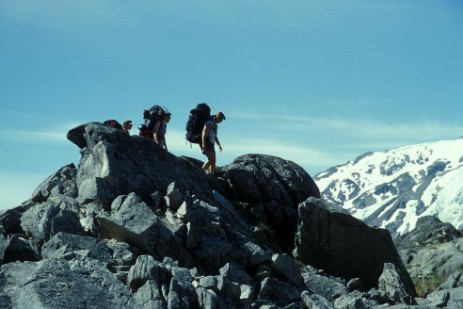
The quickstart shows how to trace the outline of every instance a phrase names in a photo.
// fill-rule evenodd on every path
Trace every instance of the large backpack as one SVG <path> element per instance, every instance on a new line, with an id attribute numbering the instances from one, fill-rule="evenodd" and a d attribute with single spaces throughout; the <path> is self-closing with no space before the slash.
<path id="1" fill-rule="evenodd" d="M 116 120 L 112 119 L 108 120 L 107 120 L 102 123 L 105 125 L 110 126 L 117 129 L 123 130 L 123 126 Z"/>
<path id="2" fill-rule="evenodd" d="M 192 109 L 189 116 L 188 120 L 186 124 L 186 139 L 191 143 L 201 143 L 201 135 L 204 125 L 206 121 L 211 119 L 211 110 L 209 106 L 205 103 L 199 103 L 196 108 Z"/>
<path id="3" fill-rule="evenodd" d="M 143 116 L 144 121 L 143 124 L 139 125 L 139 135 L 149 139 L 153 139 L 154 129 L 157 123 L 161 121 L 164 116 L 168 112 L 167 108 L 157 105 L 155 105 L 150 108 L 151 109 L 145 110 L 144 109 Z"/>

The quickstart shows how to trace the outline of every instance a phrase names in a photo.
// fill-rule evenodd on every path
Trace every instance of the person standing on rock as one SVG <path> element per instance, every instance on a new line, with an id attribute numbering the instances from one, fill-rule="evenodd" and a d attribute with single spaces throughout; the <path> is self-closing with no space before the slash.
<path id="1" fill-rule="evenodd" d="M 207 161 L 203 164 L 202 169 L 204 170 L 208 170 L 211 175 L 215 175 L 216 165 L 216 159 L 215 144 L 217 144 L 221 153 L 222 147 L 219 141 L 218 136 L 218 124 L 227 119 L 222 112 L 217 112 L 211 119 L 205 122 L 202 132 L 201 139 L 201 145 L 202 153 L 207 157 Z"/>
<path id="2" fill-rule="evenodd" d="M 153 135 L 154 141 L 162 147 L 167 151 L 168 151 L 166 140 L 167 123 L 169 122 L 171 117 L 171 113 L 167 111 L 162 115 L 161 121 L 157 122 L 153 130 Z"/>
<path id="3" fill-rule="evenodd" d="M 130 131 L 132 128 L 133 124 L 131 120 L 125 120 L 123 123 L 123 129 L 126 133 L 130 135 Z"/>

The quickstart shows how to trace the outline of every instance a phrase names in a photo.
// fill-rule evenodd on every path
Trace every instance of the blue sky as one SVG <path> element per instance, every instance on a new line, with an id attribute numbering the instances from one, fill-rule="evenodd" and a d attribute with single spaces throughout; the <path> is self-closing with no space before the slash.
<path id="1" fill-rule="evenodd" d="M 333 0 L 329 1 L 297 0 L 235 1 L 207 0 L 198 1 L 46 0 L 0 0 L 0 208 L 15 207 L 28 198 L 39 183 L 62 166 L 71 163 L 79 164 L 79 149 L 65 138 L 67 131 L 78 124 L 115 118 L 121 121 L 130 117 L 136 125 L 142 122 L 142 110 L 154 104 L 166 105 L 173 114 L 168 130 L 167 142 L 172 153 L 204 159 L 195 146 L 192 150 L 184 141 L 184 126 L 190 109 L 200 102 L 208 102 L 214 111 L 223 111 L 228 118 L 218 130 L 225 152 L 218 154 L 218 165 L 228 164 L 237 156 L 248 153 L 273 154 L 298 163 L 312 175 L 349 160 L 368 151 L 384 150 L 421 142 L 457 138 L 463 135 L 462 107 L 463 95 L 463 2 L 458 0 Z"/>

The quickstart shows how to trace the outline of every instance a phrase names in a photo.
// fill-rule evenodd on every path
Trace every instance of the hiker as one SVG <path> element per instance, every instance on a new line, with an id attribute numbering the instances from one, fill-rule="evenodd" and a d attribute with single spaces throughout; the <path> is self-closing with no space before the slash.
<path id="1" fill-rule="evenodd" d="M 201 137 L 201 145 L 202 153 L 207 156 L 207 161 L 203 164 L 202 169 L 204 170 L 208 170 L 211 175 L 215 175 L 216 165 L 216 161 L 215 144 L 217 144 L 221 153 L 222 147 L 219 141 L 217 133 L 218 133 L 218 124 L 227 119 L 222 112 L 217 112 L 211 119 L 205 122 L 202 132 Z"/>
<path id="2" fill-rule="evenodd" d="M 126 133 L 130 135 L 130 131 L 132 128 L 133 124 L 131 120 L 125 120 L 123 123 L 123 129 Z"/>
<path id="3" fill-rule="evenodd" d="M 167 151 L 168 151 L 167 143 L 166 142 L 166 136 L 165 138 L 167 128 L 167 124 L 170 120 L 171 116 L 170 112 L 166 111 L 163 115 L 160 121 L 157 122 L 153 130 L 153 135 L 154 141 L 162 147 Z"/>

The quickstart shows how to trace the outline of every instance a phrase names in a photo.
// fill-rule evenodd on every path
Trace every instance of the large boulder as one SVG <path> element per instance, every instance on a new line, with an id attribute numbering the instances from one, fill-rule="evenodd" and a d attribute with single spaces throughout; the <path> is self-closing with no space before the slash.
<path id="1" fill-rule="evenodd" d="M 199 194 L 211 195 L 206 176 L 200 169 L 193 168 L 187 161 L 178 158 L 151 141 L 139 136 L 130 136 L 120 130 L 97 123 L 89 123 L 72 129 L 68 133 L 68 139 L 75 143 L 81 150 L 81 158 L 76 178 L 78 190 L 78 199 L 81 204 L 96 203 L 102 208 L 107 210 L 115 198 L 120 195 L 125 195 L 134 192 L 146 202 L 151 204 L 151 194 L 157 191 L 165 191 L 168 185 L 175 181 L 180 189 L 193 191 Z"/>
<path id="2" fill-rule="evenodd" d="M 287 222 L 297 223 L 297 205 L 310 197 L 320 197 L 319 189 L 308 173 L 295 163 L 275 156 L 259 154 L 248 154 L 236 158 L 232 163 L 223 167 L 223 177 L 226 182 L 227 195 L 230 200 L 245 210 L 244 214 L 250 222 L 259 227 L 269 228 L 272 232 L 272 241 L 276 239 L 279 247 L 286 252 L 293 249 L 295 230 L 296 225 Z"/>
<path id="3" fill-rule="evenodd" d="M 384 229 L 370 227 L 352 216 L 342 208 L 334 205 L 323 203 L 320 199 L 310 198 L 299 205 L 299 218 L 298 231 L 296 237 L 296 247 L 294 251 L 294 256 L 303 263 L 325 270 L 329 274 L 342 277 L 347 279 L 360 278 L 364 286 L 368 288 L 378 286 L 378 280 L 382 273 L 385 263 L 392 263 L 403 273 L 407 286 L 414 286 L 395 247 L 389 232 Z"/>

